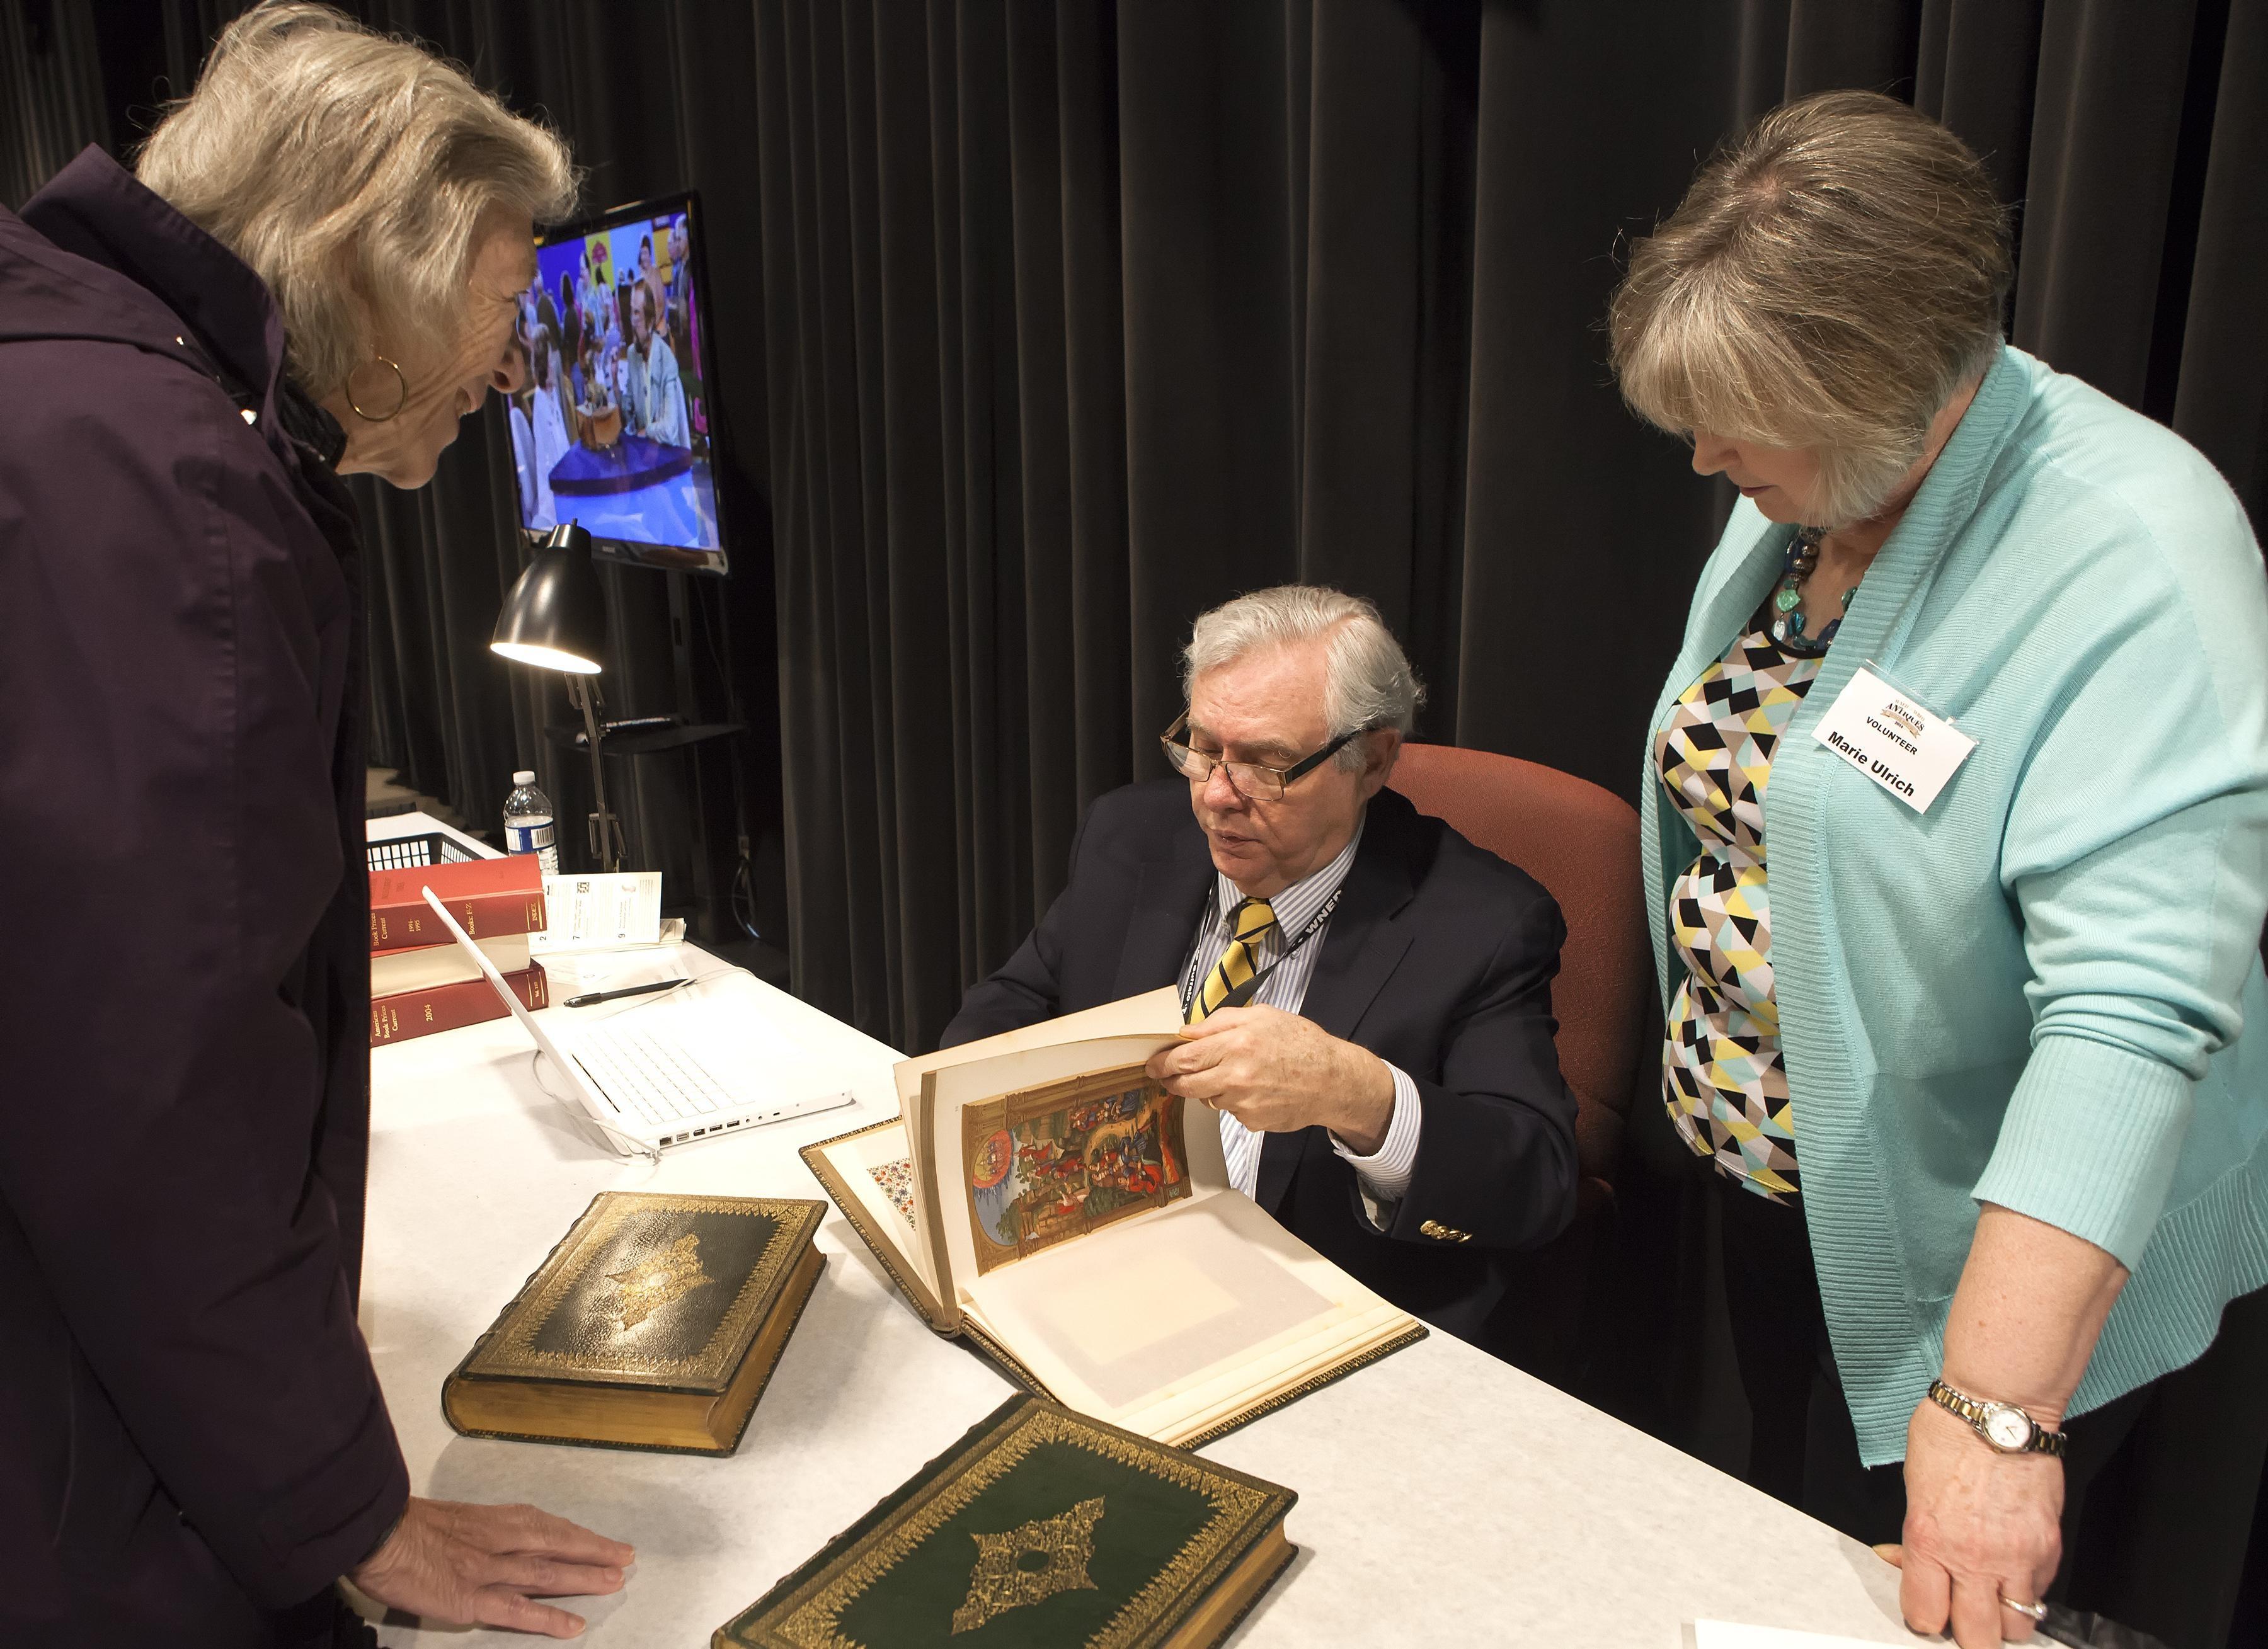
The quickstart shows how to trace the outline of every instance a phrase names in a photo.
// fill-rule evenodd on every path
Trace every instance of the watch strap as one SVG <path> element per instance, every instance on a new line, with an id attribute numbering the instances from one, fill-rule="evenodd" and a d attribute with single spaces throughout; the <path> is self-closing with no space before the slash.
<path id="1" fill-rule="evenodd" d="M 1989 1404 L 1937 1379 L 1932 1381 L 1928 1393 L 1929 1398 L 1968 1423 L 1989 1446 L 1999 1452 L 2018 1454 L 2036 1453 L 2060 1459 L 2065 1455 L 2069 1439 L 2062 1431 L 2043 1428 L 2019 1406 L 2011 1404 Z M 2023 1416 L 2031 1431 L 2027 1441 L 2016 1449 L 2002 1449 L 1992 1438 L 1986 1427 L 1986 1410 L 1990 1407 L 2004 1408 Z"/>

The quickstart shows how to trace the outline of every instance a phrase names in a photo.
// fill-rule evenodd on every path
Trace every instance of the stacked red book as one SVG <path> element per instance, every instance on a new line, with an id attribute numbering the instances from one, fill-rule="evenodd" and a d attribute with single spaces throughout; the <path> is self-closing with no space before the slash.
<path id="1" fill-rule="evenodd" d="M 423 899 L 430 887 L 504 976 L 510 989 L 532 1010 L 549 1005 L 544 969 L 530 957 L 529 936 L 547 924 L 540 861 L 534 854 L 371 872 L 372 1003 L 371 1042 L 374 1046 L 500 1018 L 510 1012 Z"/>

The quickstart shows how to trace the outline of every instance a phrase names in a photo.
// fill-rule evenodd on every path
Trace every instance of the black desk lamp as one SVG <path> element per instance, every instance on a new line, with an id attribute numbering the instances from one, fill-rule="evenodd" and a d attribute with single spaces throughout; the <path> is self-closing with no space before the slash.
<path id="1" fill-rule="evenodd" d="M 600 672 L 606 624 L 603 596 L 591 557 L 591 538 L 585 530 L 571 522 L 554 528 L 506 597 L 492 636 L 491 650 L 511 660 L 562 673 L 571 703 L 584 718 L 592 766 L 596 808 L 588 817 L 591 851 L 605 872 L 619 872 L 627 851 L 621 824 L 607 806 L 593 678 Z"/>

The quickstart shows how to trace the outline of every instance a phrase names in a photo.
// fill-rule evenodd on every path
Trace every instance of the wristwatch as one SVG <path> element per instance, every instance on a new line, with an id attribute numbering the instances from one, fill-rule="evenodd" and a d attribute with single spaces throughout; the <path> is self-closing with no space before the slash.
<path id="1" fill-rule="evenodd" d="M 2038 1453 L 2059 1459 L 2065 1454 L 2068 1439 L 2062 1432 L 2043 1429 L 2021 1407 L 1973 1397 L 1951 1387 L 1941 1380 L 1933 1380 L 1927 1392 L 1930 1399 L 1967 1422 L 1991 1447 L 2002 1454 Z"/>

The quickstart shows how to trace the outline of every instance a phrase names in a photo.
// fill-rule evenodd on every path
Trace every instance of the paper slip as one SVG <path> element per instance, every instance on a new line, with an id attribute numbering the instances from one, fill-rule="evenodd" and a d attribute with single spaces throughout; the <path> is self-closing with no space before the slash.
<path id="1" fill-rule="evenodd" d="M 1881 1644 L 1837 1635 L 1701 1620 L 1694 1622 L 1696 1649 L 1881 1649 Z M 1942 1641 L 1918 1638 L 1908 1633 L 1903 1641 L 1917 1644 Z"/>
<path id="2" fill-rule="evenodd" d="M 546 931 L 530 936 L 530 953 L 539 958 L 658 944 L 661 939 L 661 875 L 659 872 L 546 876 L 543 880 L 548 923 Z"/>

